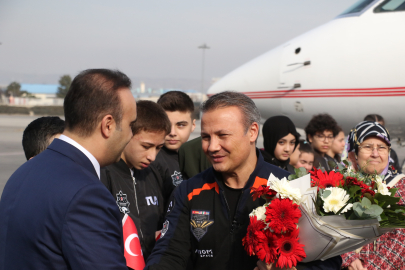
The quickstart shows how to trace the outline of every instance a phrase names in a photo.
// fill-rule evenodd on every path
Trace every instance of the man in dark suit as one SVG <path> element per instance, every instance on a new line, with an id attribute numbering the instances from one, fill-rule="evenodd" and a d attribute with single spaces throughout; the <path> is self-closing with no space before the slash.
<path id="1" fill-rule="evenodd" d="M 130 79 L 121 72 L 102 69 L 82 71 L 73 81 L 64 102 L 65 122 L 65 130 L 59 139 L 55 139 L 47 149 L 21 166 L 9 179 L 4 189 L 0 203 L 0 270 L 17 269 L 127 269 L 123 251 L 122 224 L 118 209 L 113 197 L 99 180 L 100 168 L 118 161 L 122 151 L 132 137 L 131 125 L 136 121 L 136 102 L 129 89 L 131 85 Z"/>

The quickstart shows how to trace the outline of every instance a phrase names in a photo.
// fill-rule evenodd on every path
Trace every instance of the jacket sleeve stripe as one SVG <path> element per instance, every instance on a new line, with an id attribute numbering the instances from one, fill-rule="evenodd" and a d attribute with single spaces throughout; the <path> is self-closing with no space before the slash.
<path id="1" fill-rule="evenodd" d="M 205 183 L 202 188 L 198 188 L 193 190 L 193 191 L 188 194 L 188 200 L 191 201 L 193 197 L 198 195 L 204 190 L 210 190 L 214 188 L 215 188 L 215 190 L 219 195 L 219 187 L 217 183 L 215 182 L 211 183 Z"/>
<path id="2" fill-rule="evenodd" d="M 253 188 L 257 189 L 258 188 L 263 185 L 266 186 L 267 186 L 267 184 L 268 180 L 263 178 L 261 178 L 257 176 L 255 179 L 255 181 L 250 192 L 251 193 L 253 192 Z"/>

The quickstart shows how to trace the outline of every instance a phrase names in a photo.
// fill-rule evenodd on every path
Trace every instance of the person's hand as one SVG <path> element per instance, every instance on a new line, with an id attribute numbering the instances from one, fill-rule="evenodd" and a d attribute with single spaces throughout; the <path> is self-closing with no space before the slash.
<path id="1" fill-rule="evenodd" d="M 351 270 L 367 270 L 367 268 L 364 268 L 361 261 L 358 259 L 357 259 L 351 263 L 349 267 L 348 265 L 348 269 Z"/>
<path id="2" fill-rule="evenodd" d="M 256 266 L 254 270 L 296 270 L 296 268 L 295 267 L 289 268 L 279 268 L 274 265 L 276 264 L 267 264 L 264 262 L 259 260 L 257 263 L 257 268 Z"/>
<path id="3" fill-rule="evenodd" d="M 161 230 L 157 231 L 155 233 L 155 239 L 157 239 L 161 233 Z"/>
<path id="4" fill-rule="evenodd" d="M 357 171 L 358 167 L 357 160 L 355 152 L 349 152 L 348 155 L 347 159 L 352 163 L 352 167 L 354 171 Z"/>

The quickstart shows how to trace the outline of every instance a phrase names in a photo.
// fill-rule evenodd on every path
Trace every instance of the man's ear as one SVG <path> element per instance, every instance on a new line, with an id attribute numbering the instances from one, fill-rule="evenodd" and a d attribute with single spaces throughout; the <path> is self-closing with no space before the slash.
<path id="1" fill-rule="evenodd" d="M 259 134 L 259 127 L 258 123 L 254 122 L 250 127 L 248 131 L 249 133 L 250 138 L 250 142 L 256 142 L 257 139 Z"/>
<path id="2" fill-rule="evenodd" d="M 311 144 L 313 140 L 313 137 L 312 136 L 308 134 L 307 137 L 308 135 L 308 140 Z"/>
<path id="3" fill-rule="evenodd" d="M 191 132 L 193 132 L 196 126 L 196 119 L 193 119 L 192 122 L 192 127 Z"/>
<path id="4" fill-rule="evenodd" d="M 112 115 L 105 115 L 102 120 L 101 123 L 101 132 L 103 136 L 103 137 L 107 138 L 111 137 L 116 128 L 116 123 Z"/>

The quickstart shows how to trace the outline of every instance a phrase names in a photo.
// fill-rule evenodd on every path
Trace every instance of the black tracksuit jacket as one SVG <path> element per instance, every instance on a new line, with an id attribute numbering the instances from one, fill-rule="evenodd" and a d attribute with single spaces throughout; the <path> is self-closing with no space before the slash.
<path id="1" fill-rule="evenodd" d="M 257 150 L 258 159 L 256 167 L 242 191 L 238 204 L 234 219 L 229 219 L 229 208 L 224 193 L 224 184 L 219 175 L 214 171 L 212 167 L 184 182 L 174 191 L 162 230 L 162 237 L 158 241 L 152 253 L 147 262 L 145 269 L 153 270 L 170 269 L 177 270 L 186 268 L 187 262 L 190 258 L 194 270 L 207 269 L 253 270 L 258 260 L 255 256 L 248 256 L 242 244 L 242 239 L 246 234 L 249 221 L 249 213 L 255 208 L 265 203 L 264 199 L 252 200 L 251 186 L 257 187 L 267 184 L 267 179 L 271 173 L 279 178 L 287 177 L 290 173 L 264 161 L 259 151 Z M 323 262 L 319 261 L 307 264 L 303 269 L 340 269 L 342 259 L 338 256 Z"/>
<path id="2" fill-rule="evenodd" d="M 162 194 L 166 203 L 169 200 L 170 196 L 175 188 L 184 180 L 179 166 L 179 161 L 178 152 L 170 150 L 165 147 L 162 147 L 157 156 L 155 161 L 151 163 L 151 167 L 152 167 L 158 171 L 163 181 Z"/>
<path id="3" fill-rule="evenodd" d="M 127 211 L 125 208 L 129 210 L 128 214 L 133 220 L 136 226 L 140 240 L 144 258 L 146 260 L 150 254 L 155 244 L 155 232 L 161 230 L 164 216 L 164 203 L 161 191 L 162 181 L 158 173 L 151 167 L 141 170 L 133 169 L 133 178 L 131 175 L 131 171 L 122 159 L 118 162 L 101 169 L 101 180 L 114 197 L 120 209 L 122 218 Z M 125 200 L 118 200 L 122 197 Z"/>

